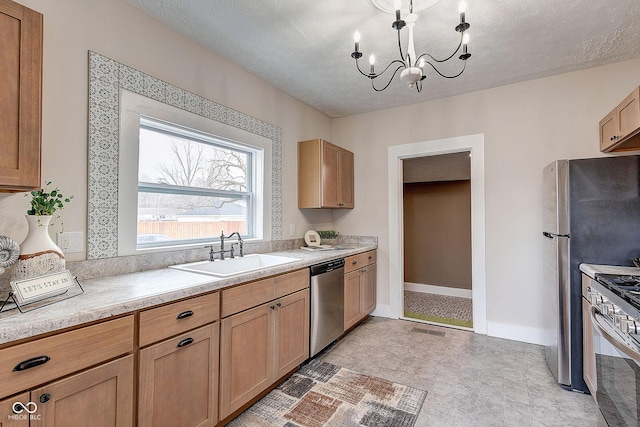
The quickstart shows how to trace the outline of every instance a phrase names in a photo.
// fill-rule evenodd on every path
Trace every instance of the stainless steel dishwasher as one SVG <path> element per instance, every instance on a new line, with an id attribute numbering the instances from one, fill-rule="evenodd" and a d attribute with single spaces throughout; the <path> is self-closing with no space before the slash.
<path id="1" fill-rule="evenodd" d="M 344 332 L 344 259 L 338 259 L 310 266 L 310 274 L 311 278 L 310 287 L 311 296 L 310 331 L 310 357 L 314 356 L 336 339 Z"/>

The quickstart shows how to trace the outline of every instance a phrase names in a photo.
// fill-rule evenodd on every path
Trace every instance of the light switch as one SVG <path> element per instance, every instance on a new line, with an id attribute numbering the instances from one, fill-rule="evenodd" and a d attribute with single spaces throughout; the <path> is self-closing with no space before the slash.
<path id="1" fill-rule="evenodd" d="M 290 236 L 295 236 L 296 230 L 295 224 L 290 224 L 289 228 L 289 232 Z"/>

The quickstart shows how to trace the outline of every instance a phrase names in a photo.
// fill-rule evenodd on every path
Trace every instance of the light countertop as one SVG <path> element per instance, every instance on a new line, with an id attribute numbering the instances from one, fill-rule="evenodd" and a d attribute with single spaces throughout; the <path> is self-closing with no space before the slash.
<path id="1" fill-rule="evenodd" d="M 602 265 L 581 263 L 580 266 L 580 270 L 584 273 L 590 277 L 595 279 L 596 274 L 608 274 L 631 275 L 640 275 L 640 268 L 627 266 L 618 266 Z"/>
<path id="2" fill-rule="evenodd" d="M 221 278 L 169 268 L 90 279 L 82 282 L 83 294 L 43 307 L 22 314 L 17 310 L 0 313 L 0 344 L 23 339 L 139 310 L 177 300 L 251 281 L 307 267 L 314 264 L 344 257 L 376 249 L 375 245 L 350 245 L 348 249 L 312 252 L 298 249 L 268 253 L 270 254 L 298 258 L 300 261 L 226 278 Z"/>

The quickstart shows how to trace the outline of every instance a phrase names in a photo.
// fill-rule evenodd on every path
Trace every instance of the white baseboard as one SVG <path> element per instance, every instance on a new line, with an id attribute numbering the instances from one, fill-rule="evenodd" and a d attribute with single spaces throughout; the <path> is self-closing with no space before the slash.
<path id="1" fill-rule="evenodd" d="M 404 289 L 410 291 L 428 293 L 440 295 L 459 297 L 472 299 L 472 290 L 455 288 L 431 285 L 406 282 L 404 282 Z"/>
<path id="2" fill-rule="evenodd" d="M 519 325 L 505 324 L 487 321 L 487 335 L 490 336 L 507 339 L 529 343 L 533 344 L 544 345 L 544 338 L 545 334 L 543 329 L 528 327 Z"/>
<path id="3" fill-rule="evenodd" d="M 391 313 L 390 305 L 386 304 L 377 304 L 375 309 L 374 310 L 371 314 L 373 316 L 392 318 Z"/>

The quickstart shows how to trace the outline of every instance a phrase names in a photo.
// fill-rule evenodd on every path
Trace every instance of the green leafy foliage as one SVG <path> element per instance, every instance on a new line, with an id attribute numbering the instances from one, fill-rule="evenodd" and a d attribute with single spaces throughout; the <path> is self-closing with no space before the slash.
<path id="1" fill-rule="evenodd" d="M 48 187 L 52 183 L 49 181 L 45 183 L 45 188 L 32 191 L 24 195 L 30 200 L 31 205 L 31 209 L 27 210 L 27 214 L 39 216 L 52 215 L 58 210 L 62 210 L 65 203 L 69 203 L 73 198 L 74 196 L 65 197 L 57 187 L 50 191 L 49 192 Z"/>
<path id="2" fill-rule="evenodd" d="M 334 239 L 338 237 L 339 234 L 340 233 L 334 230 L 324 230 L 322 231 L 317 231 L 317 232 L 321 239 Z"/>

